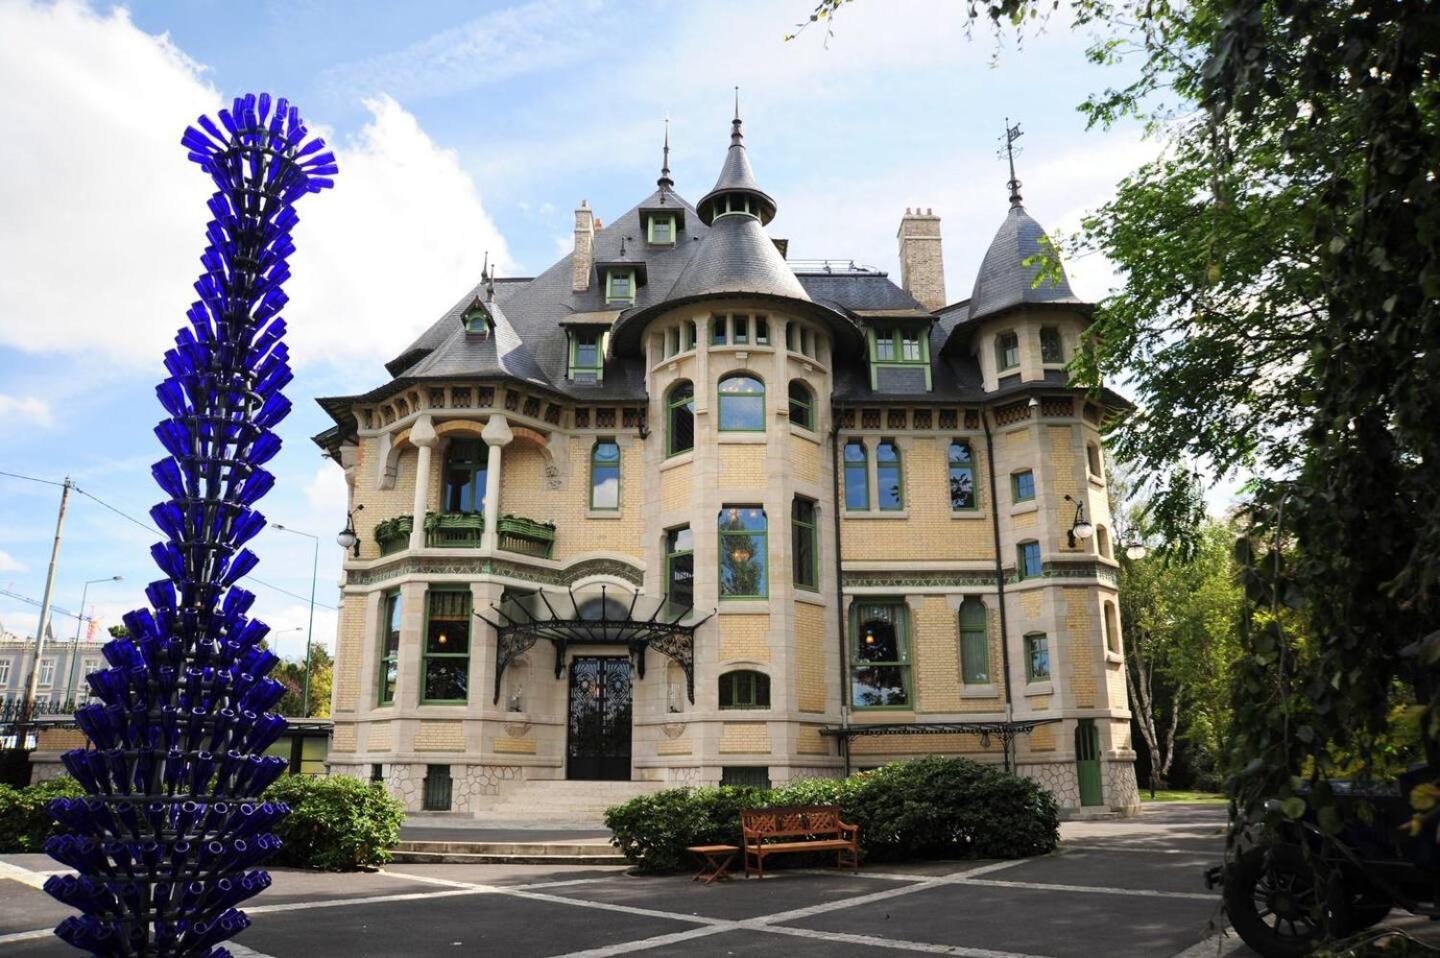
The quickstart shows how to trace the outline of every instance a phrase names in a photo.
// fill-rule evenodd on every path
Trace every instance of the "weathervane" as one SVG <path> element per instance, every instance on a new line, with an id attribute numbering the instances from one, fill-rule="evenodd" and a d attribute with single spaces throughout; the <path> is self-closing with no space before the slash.
<path id="1" fill-rule="evenodd" d="M 1011 125 L 1007 117 L 1005 121 L 1006 127 L 1004 138 L 1004 150 L 1008 160 L 1010 177 L 1007 185 L 1010 191 L 1009 199 L 1013 208 L 1021 205 L 1020 187 L 1022 183 L 1016 178 L 1014 159 L 1016 153 L 1022 152 L 1022 148 L 1016 148 L 1014 144 L 1023 134 L 1019 124 Z"/>

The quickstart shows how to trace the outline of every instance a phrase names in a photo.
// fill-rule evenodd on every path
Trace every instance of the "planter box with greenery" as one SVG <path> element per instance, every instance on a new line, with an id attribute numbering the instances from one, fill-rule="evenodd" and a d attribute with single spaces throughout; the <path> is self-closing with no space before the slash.
<path id="1" fill-rule="evenodd" d="M 808 779 L 780 789 L 733 787 L 672 789 L 640 797 L 607 810 L 605 821 L 614 834 L 613 843 L 642 872 L 670 872 L 692 866 L 686 847 L 703 844 L 740 844 L 739 810 L 752 807 L 827 804 L 840 804 L 844 820 L 859 826 L 861 857 L 871 861 L 934 858 L 1016 858 L 1048 853 L 1058 845 L 1058 807 L 1052 795 L 1033 782 L 964 758 L 931 757 L 888 765 L 847 779 Z"/>
<path id="2" fill-rule="evenodd" d="M 413 528 L 413 516 L 403 515 L 380 521 L 375 527 L 374 536 L 382 555 L 400 551 L 408 547 L 409 538 Z"/>
<path id="3" fill-rule="evenodd" d="M 388 795 L 383 785 L 345 776 L 319 778 L 292 775 L 280 779 L 265 792 L 266 800 L 287 803 L 291 810 L 290 815 L 279 823 L 274 832 L 285 842 L 275 862 L 323 870 L 349 870 L 385 864 L 391 860 L 391 849 L 399 839 L 404 812 L 402 803 Z"/>
<path id="4" fill-rule="evenodd" d="M 426 544 L 430 547 L 447 547 L 478 548 L 482 541 L 484 526 L 484 516 L 480 513 L 444 513 L 428 512 L 425 520 Z"/>
<path id="5" fill-rule="evenodd" d="M 556 527 L 554 522 L 541 522 L 523 517 L 507 514 L 497 521 L 497 529 L 499 540 L 499 548 L 543 558 L 550 558 L 556 535 Z"/>

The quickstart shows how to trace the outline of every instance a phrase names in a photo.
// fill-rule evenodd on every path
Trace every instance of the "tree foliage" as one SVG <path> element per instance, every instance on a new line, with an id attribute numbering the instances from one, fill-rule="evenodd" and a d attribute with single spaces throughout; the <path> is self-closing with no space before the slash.
<path id="1" fill-rule="evenodd" d="M 309 716 L 314 717 L 329 717 L 330 711 L 334 659 L 323 646 L 312 645 L 311 652 L 309 702 Z M 286 691 L 278 707 L 280 714 L 296 717 L 305 716 L 304 699 L 305 665 L 303 660 L 283 661 L 271 674 L 286 686 Z"/>

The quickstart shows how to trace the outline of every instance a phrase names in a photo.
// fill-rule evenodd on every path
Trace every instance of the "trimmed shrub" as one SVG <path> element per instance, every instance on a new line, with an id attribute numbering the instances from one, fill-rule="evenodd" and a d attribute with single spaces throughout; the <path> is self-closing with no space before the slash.
<path id="1" fill-rule="evenodd" d="M 22 790 L 0 784 L 0 852 L 41 852 L 46 838 L 65 831 L 48 813 L 48 804 L 53 799 L 63 797 L 80 797 L 85 795 L 83 788 L 72 778 L 64 776 L 32 784 Z"/>
<path id="2" fill-rule="evenodd" d="M 318 778 L 290 775 L 277 780 L 265 793 L 266 800 L 288 803 L 292 813 L 277 826 L 276 833 L 285 843 L 273 862 L 331 871 L 350 870 L 384 864 L 391 860 L 391 849 L 399 839 L 400 827 L 404 819 L 403 804 L 389 796 L 382 785 L 344 776 Z"/>
<path id="3" fill-rule="evenodd" d="M 686 847 L 701 844 L 740 844 L 739 813 L 749 807 L 838 804 L 846 821 L 859 826 L 861 857 L 872 860 L 932 858 L 1016 858 L 1048 853 L 1058 845 L 1058 808 L 1052 796 L 1033 782 L 963 758 L 930 757 L 893 764 L 845 779 L 807 779 L 773 790 L 730 787 L 668 790 L 640 797 L 606 811 L 606 823 L 613 833 L 613 844 L 642 872 L 676 871 L 691 865 Z"/>

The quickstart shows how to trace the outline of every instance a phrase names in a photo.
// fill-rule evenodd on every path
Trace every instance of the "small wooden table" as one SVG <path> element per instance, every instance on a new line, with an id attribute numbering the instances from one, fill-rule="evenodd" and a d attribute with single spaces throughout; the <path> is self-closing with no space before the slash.
<path id="1" fill-rule="evenodd" d="M 728 869 L 739 850 L 737 846 L 722 844 L 687 847 L 687 850 L 701 860 L 701 869 L 691 880 L 700 881 L 707 885 L 711 884 L 718 880 L 730 880 L 732 876 L 728 875 Z"/>

